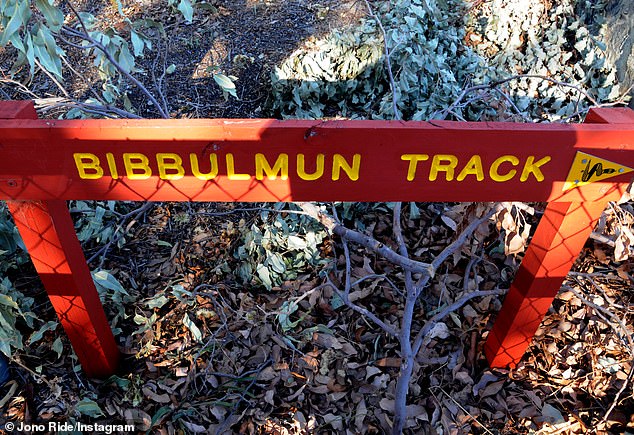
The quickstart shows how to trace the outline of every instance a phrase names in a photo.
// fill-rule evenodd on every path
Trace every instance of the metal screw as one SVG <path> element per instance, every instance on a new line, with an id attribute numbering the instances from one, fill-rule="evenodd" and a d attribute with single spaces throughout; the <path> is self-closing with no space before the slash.
<path id="1" fill-rule="evenodd" d="M 18 186 L 18 183 L 14 180 L 8 180 L 7 183 L 8 186 L 12 188 L 14 188 Z"/>

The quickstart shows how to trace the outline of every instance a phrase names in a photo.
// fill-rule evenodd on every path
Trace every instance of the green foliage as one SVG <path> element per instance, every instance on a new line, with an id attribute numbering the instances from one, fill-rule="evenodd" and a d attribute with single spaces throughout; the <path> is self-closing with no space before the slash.
<path id="1" fill-rule="evenodd" d="M 77 413 L 90 417 L 95 418 L 105 415 L 99 406 L 96 402 L 88 398 L 84 398 L 76 404 L 74 408 Z"/>
<path id="2" fill-rule="evenodd" d="M 498 4 L 483 8 L 482 13 L 471 15 L 467 26 L 483 38 L 472 46 L 478 53 L 487 58 L 492 66 L 506 75 L 515 74 L 533 74 L 545 76 L 573 84 L 589 91 L 598 102 L 612 101 L 618 98 L 620 90 L 616 80 L 616 69 L 607 63 L 604 52 L 605 46 L 601 41 L 601 15 L 606 6 L 606 1 L 568 0 L 559 1 L 551 7 L 542 2 L 535 2 L 527 9 L 526 2 L 518 0 L 504 0 Z M 570 115 L 587 106 L 587 102 L 579 101 L 579 94 L 574 88 L 557 86 L 539 79 L 525 78 L 508 83 L 508 87 L 518 107 L 532 118 L 554 120 Z M 548 108 L 548 113 L 544 113 L 544 108 Z"/>
<path id="3" fill-rule="evenodd" d="M 214 73 L 213 76 L 214 80 L 222 90 L 226 100 L 228 95 L 230 95 L 237 99 L 236 88 L 234 80 L 238 79 L 234 76 L 227 76 L 223 74 L 219 73 Z"/>
<path id="4" fill-rule="evenodd" d="M 125 24 L 123 33 L 112 27 L 103 25 L 103 20 L 87 12 L 78 12 L 81 21 L 73 15 L 67 16 L 68 10 L 52 0 L 0 0 L 0 48 L 11 45 L 17 50 L 17 57 L 10 72 L 12 75 L 28 66 L 30 76 L 34 74 L 35 66 L 39 65 L 61 82 L 64 80 L 63 60 L 68 54 L 59 46 L 68 41 L 83 46 L 93 58 L 101 81 L 101 95 L 107 104 L 123 104 L 128 111 L 132 110 L 131 103 L 126 93 L 124 75 L 139 72 L 136 61 L 153 47 L 151 37 L 153 33 L 164 37 L 163 24 L 149 19 L 141 19 L 132 21 L 124 15 L 120 2 L 116 2 L 122 19 Z M 169 10 L 178 11 L 188 23 L 192 22 L 194 10 L 192 0 L 168 0 Z M 99 46 L 80 36 L 86 32 Z M 79 117 L 79 113 L 75 111 L 70 113 L 70 117 Z M 117 63 L 121 70 L 112 63 L 111 58 Z"/>
<path id="5" fill-rule="evenodd" d="M 345 114 L 359 112 L 363 114 L 372 111 L 375 97 L 384 93 L 387 85 L 380 72 L 382 68 L 380 61 L 382 54 L 382 47 L 374 25 L 369 21 L 362 26 L 352 31 L 343 32 L 335 30 L 326 38 L 316 42 L 311 51 L 297 50 L 279 67 L 272 74 L 272 87 L 274 96 L 273 109 L 286 117 L 311 118 L 322 118 L 327 105 L 335 105 Z"/>
<path id="6" fill-rule="evenodd" d="M 4 278 L 0 283 L 0 352 L 10 357 L 14 350 L 22 350 L 24 347 L 22 335 L 18 327 L 21 321 L 29 328 L 34 329 L 34 321 L 38 318 L 31 312 L 34 302 L 33 298 L 27 297 L 23 294 L 14 288 L 8 278 Z"/>
<path id="7" fill-rule="evenodd" d="M 272 79 L 275 98 L 274 109 L 283 115 L 310 118 L 322 117 L 327 106 L 336 106 L 342 115 L 354 118 L 393 118 L 392 96 L 384 64 L 384 53 L 382 33 L 374 20 L 365 20 L 360 26 L 344 33 L 334 32 L 309 50 L 298 50 L 279 68 L 274 71 Z M 402 0 L 395 3 L 382 1 L 377 14 L 382 17 L 393 67 L 399 116 L 406 119 L 427 119 L 440 107 L 444 107 L 458 96 L 466 82 L 471 81 L 487 67 L 478 55 L 463 46 L 464 30 L 461 24 L 461 3 L 455 0 L 447 2 L 444 7 L 438 1 Z"/>
<path id="8" fill-rule="evenodd" d="M 115 201 L 72 201 L 70 207 L 70 211 L 76 215 L 74 220 L 78 238 L 81 244 L 92 240 L 98 243 L 105 243 L 111 240 L 116 234 L 116 228 L 115 224 L 118 213 L 117 209 L 121 210 L 123 208 L 121 204 Z M 118 241 L 118 247 L 124 246 L 125 240 L 122 236 Z"/>
<path id="9" fill-rule="evenodd" d="M 0 278 L 10 269 L 15 268 L 16 264 L 21 264 L 28 260 L 24 252 L 24 245 L 15 226 L 9 216 L 9 212 L 4 202 L 0 202 Z"/>
<path id="10" fill-rule="evenodd" d="M 614 101 L 620 95 L 614 68 L 606 63 L 600 40 L 598 17 L 605 6 L 605 1 L 563 0 L 548 9 L 545 2 L 528 2 L 521 0 L 502 0 L 481 3 L 469 13 L 463 0 L 402 0 L 394 2 L 374 2 L 376 15 L 381 19 L 387 38 L 374 20 L 365 20 L 357 27 L 344 32 L 336 31 L 306 49 L 296 50 L 272 75 L 274 112 L 285 117 L 320 118 L 330 114 L 353 118 L 394 118 L 393 97 L 385 65 L 384 44 L 389 49 L 399 118 L 417 120 L 447 117 L 443 111 L 455 101 L 465 88 L 520 74 L 539 74 L 588 90 L 598 102 Z M 501 87 L 514 103 L 510 104 L 501 96 L 489 91 L 489 98 L 475 94 L 470 102 L 452 107 L 452 117 L 465 120 L 497 119 L 517 108 L 524 119 L 553 120 L 572 115 L 587 106 L 588 102 L 574 88 L 555 85 L 542 79 L 521 78 Z"/>
<path id="11" fill-rule="evenodd" d="M 238 279 L 245 284 L 262 284 L 268 289 L 281 284 L 286 280 L 292 280 L 297 278 L 299 274 L 306 272 L 315 267 L 325 264 L 326 260 L 320 257 L 320 246 L 327 234 L 322 226 L 309 217 L 293 213 L 275 213 L 263 210 L 260 215 L 260 221 L 248 227 L 242 228 L 242 242 L 233 255 L 240 260 L 240 264 L 235 273 Z M 285 204 L 280 204 L 275 207 L 280 210 Z"/>
<path id="12" fill-rule="evenodd" d="M 93 280 L 95 284 L 101 300 L 107 308 L 114 311 L 114 316 L 110 322 L 113 328 L 117 325 L 121 318 L 126 318 L 125 305 L 136 301 L 136 298 L 129 294 L 121 284 L 112 274 L 105 270 L 98 270 L 91 272 Z M 114 329 L 115 335 L 120 330 Z"/>

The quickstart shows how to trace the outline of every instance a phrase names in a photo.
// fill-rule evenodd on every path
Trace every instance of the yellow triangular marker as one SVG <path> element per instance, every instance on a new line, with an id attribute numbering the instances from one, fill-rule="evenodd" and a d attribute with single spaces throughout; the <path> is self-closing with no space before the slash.
<path id="1" fill-rule="evenodd" d="M 566 180 L 563 191 L 570 189 L 624 174 L 634 171 L 634 169 L 588 154 L 578 151 L 575 156 L 574 160 Z"/>

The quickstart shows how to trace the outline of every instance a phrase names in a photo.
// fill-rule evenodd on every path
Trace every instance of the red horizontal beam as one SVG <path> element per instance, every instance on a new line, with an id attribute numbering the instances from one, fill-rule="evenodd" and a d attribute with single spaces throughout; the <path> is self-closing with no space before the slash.
<path id="1" fill-rule="evenodd" d="M 618 175 L 608 180 L 562 191 L 577 150 L 629 167 L 634 167 L 634 125 L 584 125 L 436 122 L 356 121 L 196 120 L 93 120 L 71 121 L 37 120 L 1 120 L 0 125 L 0 199 L 89 199 L 197 201 L 291 201 L 298 200 L 389 201 L 584 201 L 619 195 L 631 180 L 631 174 Z"/>

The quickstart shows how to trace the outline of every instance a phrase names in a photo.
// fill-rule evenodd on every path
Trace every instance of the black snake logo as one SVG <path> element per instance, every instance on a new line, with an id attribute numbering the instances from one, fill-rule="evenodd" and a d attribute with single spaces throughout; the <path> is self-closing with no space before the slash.
<path id="1" fill-rule="evenodd" d="M 604 168 L 601 162 L 594 164 L 591 168 L 591 161 L 589 161 L 586 166 L 582 173 L 582 177 L 581 178 L 583 182 L 588 182 L 596 173 L 596 176 L 600 176 L 603 174 L 611 174 L 616 172 L 616 169 L 610 168 Z"/>

